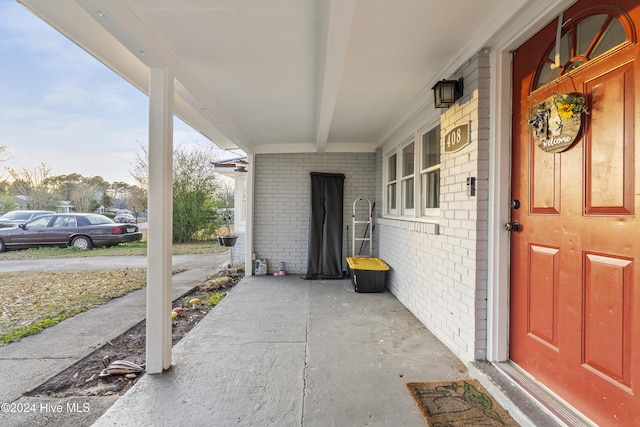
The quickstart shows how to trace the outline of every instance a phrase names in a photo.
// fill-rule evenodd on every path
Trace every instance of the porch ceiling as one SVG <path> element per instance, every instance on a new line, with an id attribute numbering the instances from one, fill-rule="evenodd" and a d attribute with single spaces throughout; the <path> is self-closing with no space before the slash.
<path id="1" fill-rule="evenodd" d="M 518 12 L 526 0 L 452 0 L 446 1 L 396 0 L 58 0 L 19 0 L 28 8 L 144 92 L 148 93 L 149 67 L 165 65 L 174 68 L 176 83 L 176 115 L 224 148 L 239 148 L 253 153 L 282 152 L 372 151 L 394 133 L 399 123 L 433 101 L 431 88 L 436 81 L 447 77 L 473 53 L 483 47 L 491 35 Z"/>

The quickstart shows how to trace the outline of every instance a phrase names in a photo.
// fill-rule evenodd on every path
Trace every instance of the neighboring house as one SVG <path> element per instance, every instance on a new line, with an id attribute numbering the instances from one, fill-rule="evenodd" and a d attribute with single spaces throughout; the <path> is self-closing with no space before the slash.
<path id="1" fill-rule="evenodd" d="M 15 200 L 18 206 L 15 210 L 27 210 L 28 208 L 28 197 L 23 195 L 17 195 L 19 196 L 15 196 Z"/>
<path id="2" fill-rule="evenodd" d="M 234 234 L 239 235 L 232 252 L 231 250 L 232 261 L 236 262 L 245 260 L 246 221 L 246 208 L 247 200 L 246 196 L 247 182 L 247 170 L 246 157 L 240 157 L 240 158 L 217 162 L 213 164 L 214 171 L 228 177 L 234 179 Z"/>
<path id="3" fill-rule="evenodd" d="M 59 213 L 72 213 L 74 206 L 68 201 L 59 201 L 56 206 L 55 210 Z M 18 206 L 15 210 L 27 210 L 28 208 L 29 200 L 28 196 L 19 195 L 14 198 Z"/>
<path id="4" fill-rule="evenodd" d="M 170 367 L 170 320 L 163 311 L 171 284 L 171 260 L 162 249 L 170 244 L 170 172 L 174 113 L 225 149 L 243 149 L 249 165 L 235 178 L 246 180 L 244 209 L 244 261 L 250 266 L 253 253 L 270 260 L 270 272 L 283 260 L 292 274 L 306 273 L 311 201 L 310 172 L 344 175 L 342 255 L 348 255 L 353 200 L 362 196 L 374 201 L 373 253 L 391 266 L 387 288 L 465 363 L 486 359 L 513 376 L 526 375 L 528 383 L 545 386 L 600 425 L 631 425 L 640 418 L 640 274 L 639 173 L 640 133 L 639 49 L 640 5 L 632 0 L 507 0 L 427 2 L 406 1 L 324 1 L 276 0 L 255 6 L 253 2 L 193 1 L 175 2 L 153 0 L 96 2 L 21 0 L 28 8 L 150 96 L 149 229 L 163 245 L 149 249 L 150 274 L 147 369 L 154 374 Z M 445 108 L 435 108 L 433 87 L 443 79 L 460 82 L 460 97 Z M 588 115 L 580 110 L 580 98 L 553 97 L 566 94 L 582 95 Z"/>
<path id="5" fill-rule="evenodd" d="M 55 210 L 59 213 L 69 213 L 73 212 L 74 206 L 68 201 L 60 201 L 57 205 Z"/>

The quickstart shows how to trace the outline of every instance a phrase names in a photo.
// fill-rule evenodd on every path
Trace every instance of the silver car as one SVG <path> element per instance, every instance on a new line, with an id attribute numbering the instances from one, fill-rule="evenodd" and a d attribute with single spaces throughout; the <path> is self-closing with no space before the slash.
<path id="1" fill-rule="evenodd" d="M 46 214 L 52 214 L 56 212 L 45 210 L 15 210 L 6 213 L 0 216 L 0 228 L 11 227 L 24 223 L 30 220 Z"/>

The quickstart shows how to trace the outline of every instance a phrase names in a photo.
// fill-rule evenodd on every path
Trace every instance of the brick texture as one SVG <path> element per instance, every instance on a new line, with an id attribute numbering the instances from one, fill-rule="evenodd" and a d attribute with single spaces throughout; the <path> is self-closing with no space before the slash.
<path id="1" fill-rule="evenodd" d="M 440 188 L 440 214 L 434 223 L 418 219 L 379 217 L 383 188 L 382 177 L 383 149 L 371 154 L 343 153 L 258 154 L 255 160 L 254 252 L 258 258 L 267 258 L 269 274 L 276 270 L 280 261 L 286 261 L 288 274 L 306 274 L 308 245 L 310 196 L 310 172 L 345 173 L 343 257 L 351 255 L 350 239 L 354 231 L 351 225 L 353 200 L 361 196 L 378 202 L 373 229 L 373 255 L 382 259 L 390 265 L 387 287 L 415 316 L 464 361 L 486 358 L 487 231 L 489 154 L 489 62 L 487 54 L 478 54 L 469 60 L 453 78 L 464 77 L 464 97 L 440 115 L 442 137 L 454 127 L 467 122 L 470 126 L 470 144 L 456 153 L 442 153 Z M 469 177 L 476 177 L 476 196 L 468 195 L 466 182 Z M 367 212 L 360 211 L 357 217 L 366 216 Z M 363 230 L 355 230 L 359 236 Z"/>
<path id="2" fill-rule="evenodd" d="M 280 261 L 286 262 L 287 274 L 305 274 L 307 269 L 310 205 L 310 172 L 341 173 L 345 175 L 344 201 L 343 254 L 344 258 L 351 255 L 352 219 L 353 203 L 356 198 L 365 197 L 375 203 L 376 173 L 376 153 L 328 153 L 324 154 L 300 153 L 298 154 L 257 154 L 255 160 L 254 215 L 254 251 L 259 259 L 268 259 L 268 272 L 273 273 L 277 268 Z M 343 268 L 346 269 L 346 260 Z"/>
<path id="3" fill-rule="evenodd" d="M 471 144 L 456 153 L 441 153 L 440 214 L 437 223 L 427 223 L 419 220 L 388 218 L 379 218 L 377 229 L 380 245 L 378 255 L 391 266 L 387 286 L 403 304 L 464 361 L 486 358 L 486 308 L 487 266 L 488 154 L 489 68 L 488 56 L 479 54 L 467 62 L 456 77 L 464 76 L 464 97 L 441 115 L 441 133 L 443 138 L 449 130 L 463 123 L 469 123 Z M 470 176 L 476 178 L 476 196 L 467 194 L 467 180 Z M 382 153 L 378 151 L 378 161 L 381 172 Z M 376 190 L 381 196 L 381 183 Z"/>

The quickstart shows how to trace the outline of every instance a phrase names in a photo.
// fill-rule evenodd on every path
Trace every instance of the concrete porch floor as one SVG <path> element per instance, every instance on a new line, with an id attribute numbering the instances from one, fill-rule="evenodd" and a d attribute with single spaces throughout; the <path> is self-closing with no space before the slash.
<path id="1" fill-rule="evenodd" d="M 174 426 L 178 425 L 211 426 L 245 425 L 250 426 L 363 426 L 368 425 L 425 426 L 423 419 L 406 388 L 405 382 L 469 378 L 467 368 L 408 311 L 389 293 L 355 294 L 349 280 L 309 281 L 291 275 L 283 277 L 263 276 L 247 277 L 173 349 L 173 367 L 161 375 L 146 375 L 96 422 L 95 426 Z"/>

